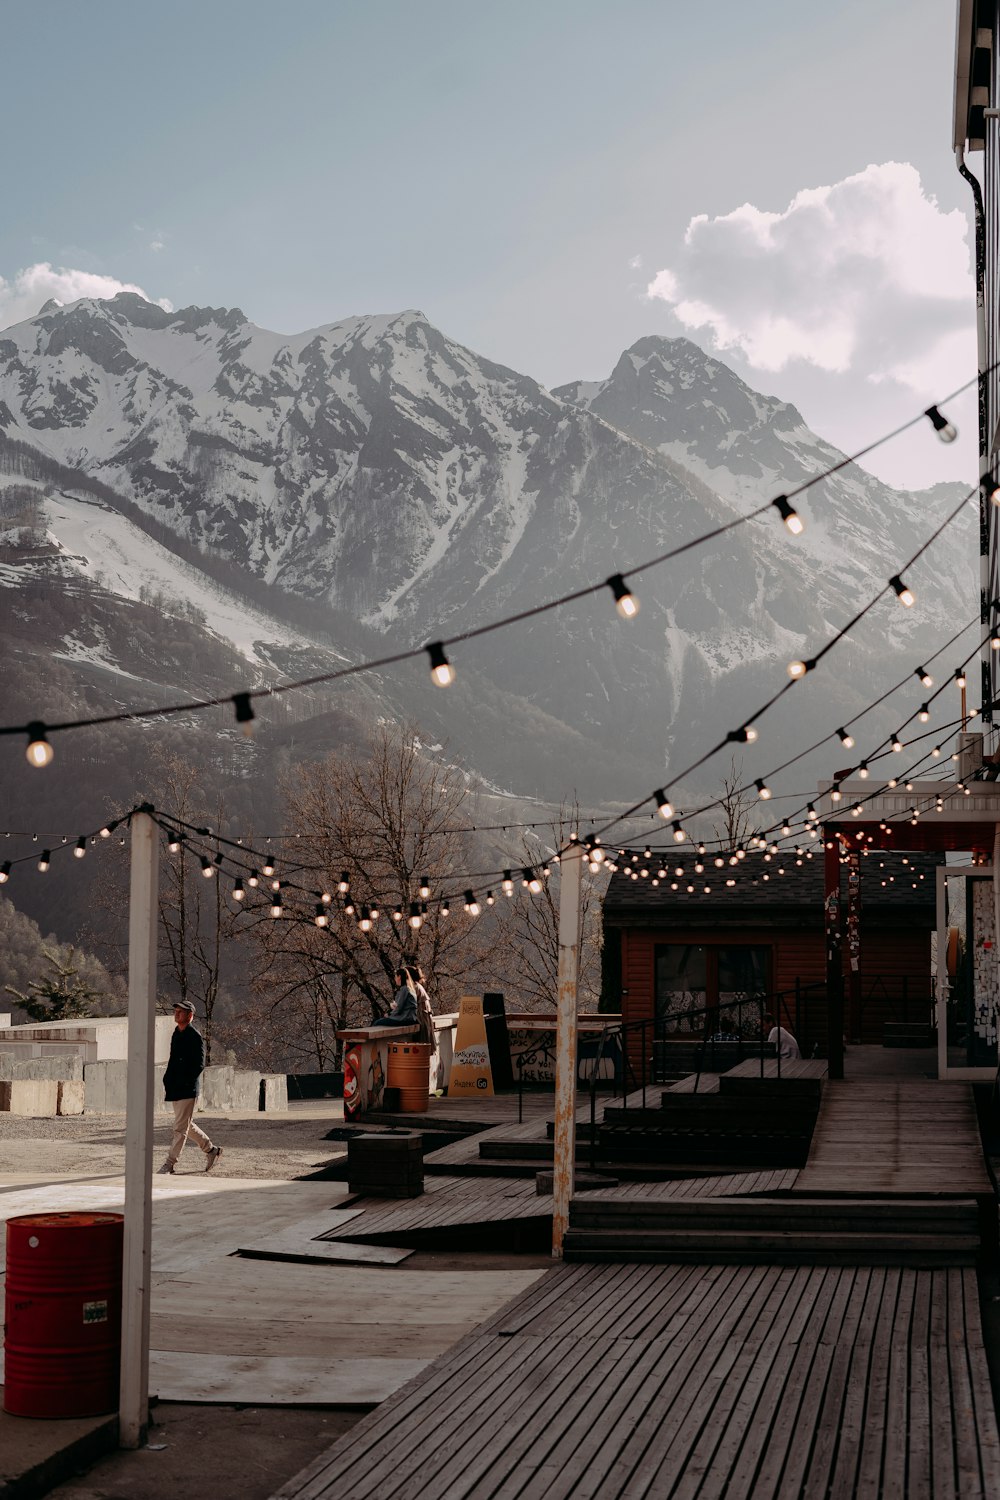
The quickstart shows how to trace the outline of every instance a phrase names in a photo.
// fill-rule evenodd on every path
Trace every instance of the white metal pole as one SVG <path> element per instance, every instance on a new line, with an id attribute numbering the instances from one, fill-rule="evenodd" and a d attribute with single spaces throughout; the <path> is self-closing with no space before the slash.
<path id="1" fill-rule="evenodd" d="M 121 1448 L 139 1448 L 145 1441 L 148 1419 L 152 1190 L 152 1146 L 158 881 L 158 827 L 148 812 L 142 811 L 132 815 L 129 932 L 129 976 L 125 1199 L 119 1440 Z"/>
<path id="2" fill-rule="evenodd" d="M 575 1176 L 576 1117 L 578 976 L 581 917 L 581 881 L 584 852 L 582 844 L 574 843 L 563 850 L 560 869 L 559 940 L 553 1194 L 553 1257 L 561 1260 Z"/>

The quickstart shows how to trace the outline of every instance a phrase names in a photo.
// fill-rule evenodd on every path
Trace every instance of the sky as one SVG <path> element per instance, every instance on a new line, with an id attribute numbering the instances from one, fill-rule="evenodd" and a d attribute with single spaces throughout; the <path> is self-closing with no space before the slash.
<path id="1" fill-rule="evenodd" d="M 420 0 L 175 0 L 155 7 L 128 0 L 0 0 L 6 67 L 0 101 L 0 137 L 7 142 L 0 230 L 0 328 L 33 314 L 50 295 L 63 302 L 128 286 L 166 305 L 239 306 L 254 323 L 289 334 L 359 313 L 419 308 L 451 338 L 549 385 L 606 377 L 626 347 L 647 334 L 686 335 L 722 358 L 755 388 L 793 402 L 816 432 L 852 452 L 975 377 L 970 190 L 957 173 L 951 143 L 955 7 L 947 0 L 839 0 L 835 7 L 789 0 L 717 0 L 709 7 L 673 0 Z M 974 407 L 969 396 L 950 405 L 961 438 L 946 448 L 924 426 L 873 453 L 866 465 L 893 484 L 916 489 L 946 478 L 977 483 Z"/>

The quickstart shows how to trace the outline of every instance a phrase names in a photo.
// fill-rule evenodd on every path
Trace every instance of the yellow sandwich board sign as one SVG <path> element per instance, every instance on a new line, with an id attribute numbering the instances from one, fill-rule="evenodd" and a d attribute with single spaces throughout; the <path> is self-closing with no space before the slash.
<path id="1" fill-rule="evenodd" d="M 494 1092 L 482 1001 L 480 996 L 460 998 L 453 1059 L 447 1093 L 449 1097 L 493 1096 Z"/>

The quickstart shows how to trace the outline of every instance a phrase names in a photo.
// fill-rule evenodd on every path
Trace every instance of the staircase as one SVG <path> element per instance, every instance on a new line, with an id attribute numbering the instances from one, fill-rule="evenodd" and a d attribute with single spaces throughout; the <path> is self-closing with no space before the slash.
<path id="1" fill-rule="evenodd" d="M 888 1265 L 926 1268 L 975 1266 L 980 1248 L 979 1208 L 975 1199 L 912 1199 L 880 1200 L 830 1197 L 718 1198 L 667 1200 L 613 1200 L 590 1194 L 571 1200 L 569 1226 L 563 1243 L 566 1261 L 627 1261 L 818 1265 Z"/>

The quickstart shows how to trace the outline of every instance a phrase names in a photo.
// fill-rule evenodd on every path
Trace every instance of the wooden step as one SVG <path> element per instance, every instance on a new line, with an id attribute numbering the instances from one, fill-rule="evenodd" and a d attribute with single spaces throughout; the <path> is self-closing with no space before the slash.
<path id="1" fill-rule="evenodd" d="M 647 1199 L 574 1198 L 569 1206 L 571 1227 L 627 1230 L 703 1228 L 707 1231 L 746 1229 L 791 1232 L 816 1229 L 825 1232 L 869 1231 L 896 1234 L 956 1233 L 977 1234 L 979 1230 L 979 1206 L 972 1198 L 940 1201 L 903 1199 L 876 1201 L 861 1199 L 810 1199 L 787 1195 L 774 1197 L 653 1200 Z"/>
<path id="2" fill-rule="evenodd" d="M 859 1233 L 776 1234 L 736 1231 L 707 1234 L 701 1231 L 651 1232 L 598 1231 L 569 1228 L 564 1238 L 563 1254 L 566 1261 L 636 1261 L 768 1264 L 900 1265 L 926 1267 L 974 1266 L 981 1247 L 976 1235 L 902 1235 Z"/>

